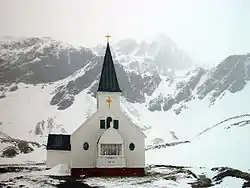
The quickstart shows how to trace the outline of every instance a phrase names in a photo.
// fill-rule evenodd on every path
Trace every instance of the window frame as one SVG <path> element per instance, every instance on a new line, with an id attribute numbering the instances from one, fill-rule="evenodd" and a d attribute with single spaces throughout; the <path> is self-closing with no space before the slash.
<path id="1" fill-rule="evenodd" d="M 90 147 L 90 146 L 88 142 L 85 142 L 83 143 L 83 149 L 84 151 L 88 151 Z M 87 146 L 85 147 L 85 145 Z M 87 148 L 86 148 L 87 147 Z"/>
<path id="2" fill-rule="evenodd" d="M 106 129 L 109 129 L 111 126 L 110 125 L 113 120 L 112 117 L 107 117 L 106 120 Z"/>
<path id="3" fill-rule="evenodd" d="M 98 154 L 99 152 L 99 157 L 107 157 L 105 158 L 114 157 L 123 157 L 124 155 L 124 145 L 122 144 L 110 144 L 104 143 L 102 144 L 103 143 L 99 144 L 99 150 Z M 103 155 L 102 152 L 102 145 L 107 145 L 111 147 L 113 146 L 111 145 L 119 145 L 120 147 L 120 151 L 121 153 L 117 155 L 118 154 L 114 155 L 108 154 L 107 155 Z"/>
<path id="4" fill-rule="evenodd" d="M 106 123 L 105 119 L 100 119 L 100 129 L 106 129 Z M 101 126 L 104 125 L 104 127 Z"/>
<path id="5" fill-rule="evenodd" d="M 119 120 L 115 119 L 113 121 L 113 128 L 117 130 L 118 128 L 119 130 Z"/>
<path id="6" fill-rule="evenodd" d="M 134 151 L 135 149 L 135 145 L 132 141 L 129 145 L 129 147 L 130 151 Z"/>

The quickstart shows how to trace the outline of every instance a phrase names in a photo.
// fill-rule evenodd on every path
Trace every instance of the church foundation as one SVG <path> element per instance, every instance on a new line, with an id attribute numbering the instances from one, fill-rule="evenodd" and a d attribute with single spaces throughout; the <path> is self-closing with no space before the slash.
<path id="1" fill-rule="evenodd" d="M 145 175 L 145 169 L 143 168 L 72 168 L 71 171 L 71 176 L 75 177 L 79 177 L 82 175 L 86 175 L 84 176 L 89 177 L 114 176 L 141 176 Z"/>

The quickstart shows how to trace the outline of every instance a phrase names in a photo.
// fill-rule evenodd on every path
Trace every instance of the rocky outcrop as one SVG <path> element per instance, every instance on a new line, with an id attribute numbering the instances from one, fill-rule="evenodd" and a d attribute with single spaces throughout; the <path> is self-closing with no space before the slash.
<path id="1" fill-rule="evenodd" d="M 212 180 L 208 178 L 204 175 L 199 175 L 199 176 L 196 181 L 195 181 L 191 183 L 190 183 L 192 187 L 193 188 L 202 188 L 209 187 L 213 186 L 212 181 Z"/>
<path id="2" fill-rule="evenodd" d="M 208 96 L 210 102 L 210 106 L 214 104 L 218 98 L 222 98 L 227 91 L 233 93 L 243 90 L 246 84 L 249 79 L 250 70 L 250 54 L 240 55 L 230 56 L 223 61 L 215 67 L 210 70 L 198 67 L 190 71 L 185 75 L 186 79 L 176 78 L 181 80 L 175 83 L 175 76 L 170 77 L 165 81 L 169 84 L 169 88 L 175 84 L 175 88 L 173 92 L 169 94 L 164 98 L 162 102 L 154 98 L 149 101 L 155 101 L 155 109 L 159 110 L 162 109 L 166 111 L 173 109 L 176 115 L 182 113 L 183 109 L 187 109 L 188 107 L 186 103 L 191 101 L 197 98 L 201 100 Z M 179 107 L 175 107 L 178 103 Z"/>
<path id="3" fill-rule="evenodd" d="M 49 118 L 46 120 L 42 120 L 36 123 L 35 128 L 34 126 L 34 130 L 31 130 L 30 133 L 33 133 L 35 135 L 39 135 L 41 136 L 46 135 L 51 131 L 53 130 L 59 133 L 64 133 L 66 132 L 63 126 L 64 125 L 58 124 L 55 123 L 53 118 Z"/>
<path id="4" fill-rule="evenodd" d="M 225 167 L 221 167 L 217 168 L 215 168 L 211 169 L 214 171 L 218 171 L 218 174 L 217 175 L 213 177 L 213 179 L 215 182 L 219 182 L 225 178 L 226 177 L 230 177 L 239 178 L 247 181 L 246 184 L 250 182 L 250 174 L 246 172 L 243 172 L 239 170 L 231 168 Z"/>
<path id="5" fill-rule="evenodd" d="M 161 111 L 162 107 L 161 107 L 163 100 L 163 95 L 161 94 L 159 95 L 154 99 L 149 101 L 149 105 L 148 109 L 151 111 Z"/>
<path id="6" fill-rule="evenodd" d="M 12 158 L 21 153 L 26 154 L 31 152 L 34 151 L 34 148 L 37 148 L 42 146 L 38 143 L 31 141 L 22 140 L 18 139 L 15 139 L 4 133 L 0 131 L 1 136 L 0 139 L 0 143 L 3 143 L 7 145 L 0 151 L 0 157 L 7 158 Z"/>
<path id="7" fill-rule="evenodd" d="M 192 94 L 192 92 L 188 84 L 184 82 L 185 83 L 181 83 L 182 85 L 178 87 L 180 87 L 179 91 L 175 97 L 175 103 L 179 104 L 180 102 L 185 100 L 189 98 L 188 97 Z"/>
<path id="8" fill-rule="evenodd" d="M 246 82 L 245 78 L 248 77 L 247 67 L 246 69 L 245 63 L 250 57 L 249 53 L 246 55 L 238 55 L 230 56 L 227 58 L 216 67 L 210 71 L 209 76 L 205 82 L 197 88 L 197 95 L 198 93 L 200 99 L 202 99 L 208 95 L 210 93 L 212 93 L 213 102 L 214 101 L 227 90 L 233 93 L 240 91 L 244 88 Z"/>
<path id="9" fill-rule="evenodd" d="M 8 158 L 12 158 L 16 156 L 19 152 L 17 147 L 13 146 L 8 146 L 3 149 L 1 157 Z"/>
<path id="10" fill-rule="evenodd" d="M 28 142 L 27 141 L 21 140 L 17 145 L 17 146 L 20 151 L 20 153 L 22 153 L 26 154 L 31 152 L 35 150 L 31 147 L 30 147 Z"/>
<path id="11" fill-rule="evenodd" d="M 197 98 L 204 99 L 207 95 L 211 105 L 214 104 L 218 97 L 223 97 L 226 91 L 233 93 L 241 91 L 250 79 L 250 54 L 230 56 L 212 69 L 207 69 L 199 67 L 190 70 L 183 78 L 179 79 L 175 74 L 175 70 L 187 68 L 192 64 L 188 59 L 176 46 L 171 39 L 163 35 L 159 35 L 151 43 L 143 42 L 137 45 L 136 41 L 130 39 L 121 41 L 115 45 L 112 50 L 119 83 L 123 92 L 123 96 L 130 102 L 144 103 L 146 100 L 145 96 L 151 96 L 160 85 L 162 74 L 169 78 L 166 81 L 169 87 L 175 84 L 173 93 L 162 93 L 164 97 L 160 101 L 157 96 L 149 101 L 148 108 L 152 111 L 168 111 L 175 108 L 175 114 L 179 114 L 189 105 L 183 105 Z M 18 90 L 18 83 L 23 82 L 28 84 L 51 83 L 67 78 L 66 84 L 58 87 L 52 95 L 50 105 L 56 105 L 58 110 L 63 110 L 69 108 L 74 102 L 76 95 L 88 88 L 87 93 L 94 97 L 97 89 L 103 60 L 103 54 L 94 53 L 91 49 L 80 47 L 76 48 L 67 44 L 48 38 L 42 38 L 35 37 L 31 38 L 26 38 L 0 44 L 0 99 L 8 96 L 7 92 Z M 133 55 L 142 57 L 133 59 Z M 104 51 L 105 47 L 101 46 L 101 51 Z M 182 62 L 185 61 L 185 66 Z M 2 85 L 5 85 L 3 89 Z"/>
<path id="12" fill-rule="evenodd" d="M 207 72 L 207 70 L 201 67 L 199 67 L 193 70 L 194 71 L 189 72 L 187 76 L 192 73 L 196 73 L 195 74 L 191 76 L 187 84 L 188 84 L 189 88 L 192 90 L 194 90 L 200 81 L 201 77 Z"/>
<path id="13" fill-rule="evenodd" d="M 21 40 L 14 40 L 9 43 L 4 43 L 0 44 L 0 55 L 1 59 L 0 74 L 0 83 L 12 83 L 18 80 L 18 82 L 23 82 L 29 84 L 46 83 L 58 81 L 71 75 L 76 71 L 80 69 L 84 66 L 89 62 L 94 60 L 96 57 L 91 50 L 83 47 L 79 48 L 74 48 L 71 46 L 55 40 L 48 38 L 37 38 L 28 38 Z"/>
<path id="14" fill-rule="evenodd" d="M 11 92 L 16 91 L 18 88 L 19 87 L 15 84 L 13 85 L 9 88 L 10 93 Z"/>
<path id="15" fill-rule="evenodd" d="M 67 108 L 73 104 L 74 100 L 74 96 L 78 94 L 85 89 L 90 88 L 90 95 L 95 96 L 94 94 L 97 90 L 101 71 L 102 65 L 102 61 L 100 58 L 98 61 L 88 64 L 86 70 L 84 74 L 68 82 L 68 84 L 63 86 L 58 87 L 54 95 L 51 100 L 50 105 L 58 105 L 58 110 L 63 110 Z M 145 102 L 145 94 L 150 95 L 153 93 L 158 86 L 161 80 L 159 75 L 157 74 L 149 76 L 144 76 L 137 74 L 133 72 L 126 72 L 122 65 L 116 63 L 115 65 L 119 84 L 122 91 L 123 91 L 122 95 L 130 102 L 137 102 L 141 103 Z"/>

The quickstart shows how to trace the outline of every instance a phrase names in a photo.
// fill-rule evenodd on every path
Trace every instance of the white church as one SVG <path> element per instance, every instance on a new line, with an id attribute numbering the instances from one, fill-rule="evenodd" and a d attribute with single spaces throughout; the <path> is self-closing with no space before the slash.
<path id="1" fill-rule="evenodd" d="M 108 41 L 98 88 L 96 95 L 97 101 L 97 111 L 70 135 L 56 134 L 49 134 L 47 144 L 47 168 L 51 168 L 59 164 L 67 164 L 70 169 L 72 176 L 78 176 L 82 175 L 91 176 L 117 176 L 144 175 L 145 159 L 145 135 L 122 111 L 120 105 L 121 90 L 119 86 L 113 61 Z"/>

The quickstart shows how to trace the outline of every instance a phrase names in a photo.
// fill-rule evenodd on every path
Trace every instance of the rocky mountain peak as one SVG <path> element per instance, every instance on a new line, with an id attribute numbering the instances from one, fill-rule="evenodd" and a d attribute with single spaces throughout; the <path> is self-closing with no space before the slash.
<path id="1" fill-rule="evenodd" d="M 224 61 L 210 69 L 201 67 L 191 68 L 180 76 L 177 73 L 191 63 L 183 52 L 177 48 L 173 41 L 164 35 L 160 35 L 150 42 L 146 41 L 139 43 L 132 39 L 125 39 L 110 47 L 114 61 L 119 83 L 123 91 L 123 96 L 130 102 L 136 102 L 143 103 L 147 101 L 149 110 L 162 110 L 167 111 L 173 109 L 179 113 L 184 109 L 188 107 L 187 103 L 195 99 L 203 99 L 208 97 L 212 105 L 218 97 L 222 97 L 227 92 L 235 93 L 242 90 L 247 82 L 250 78 L 250 55 L 236 55 L 227 57 Z M 0 95 L 2 99 L 5 97 L 6 89 L 15 83 L 23 82 L 27 84 L 41 84 L 52 83 L 64 80 L 60 87 L 56 88 L 55 92 L 50 103 L 52 105 L 57 105 L 60 110 L 66 109 L 73 104 L 75 95 L 86 89 L 93 97 L 97 87 L 102 65 L 103 57 L 99 52 L 104 53 L 105 49 L 105 45 L 99 45 L 92 49 L 82 47 L 76 48 L 72 46 L 50 38 L 45 38 L 34 37 L 15 40 L 11 37 L 6 41 L 0 43 L 0 81 L 2 90 Z M 160 95 L 152 95 L 157 91 Z M 165 89 L 161 90 L 162 85 Z"/>

